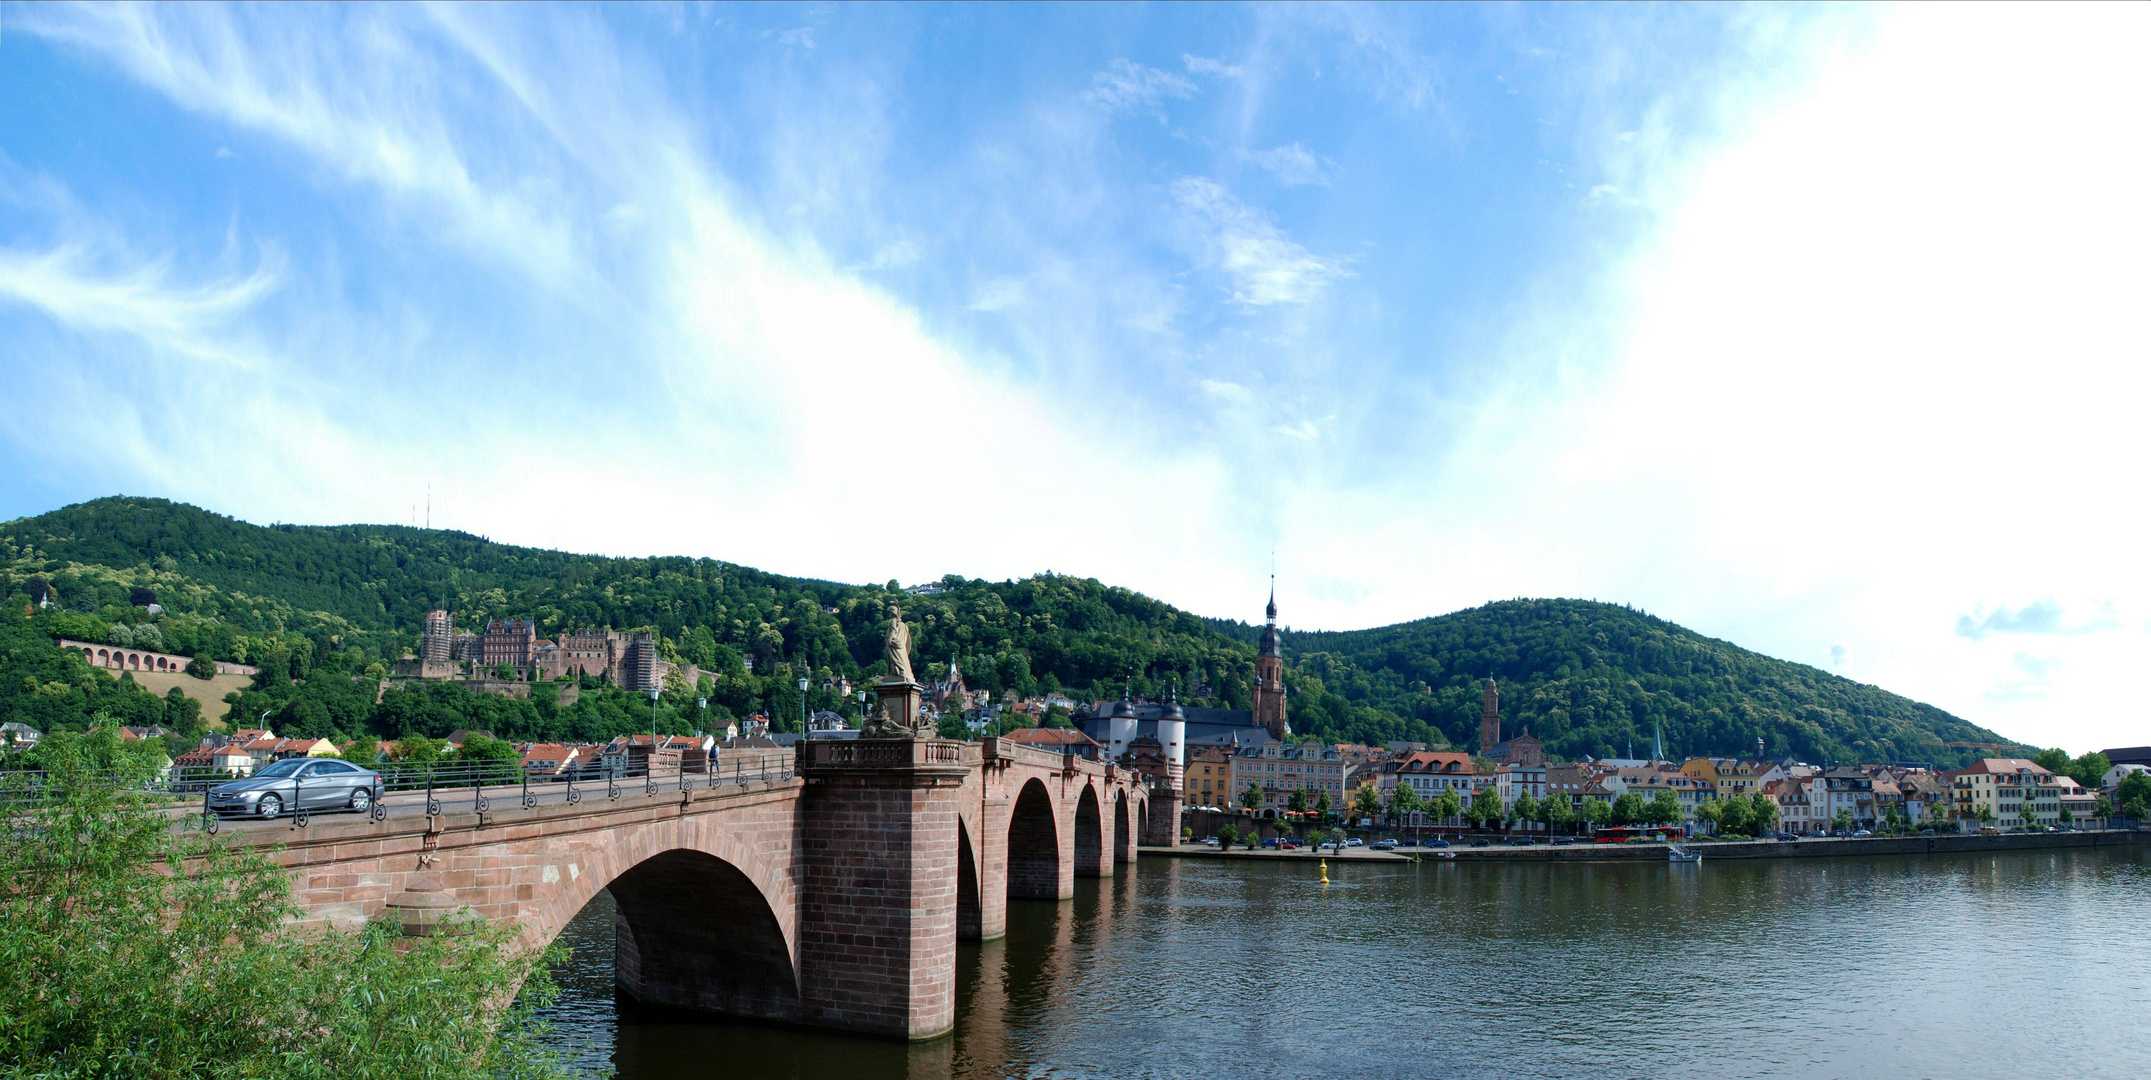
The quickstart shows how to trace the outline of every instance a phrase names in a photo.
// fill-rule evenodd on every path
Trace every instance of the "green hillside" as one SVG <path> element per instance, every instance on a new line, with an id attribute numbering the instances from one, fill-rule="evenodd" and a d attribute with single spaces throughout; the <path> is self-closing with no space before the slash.
<path id="1" fill-rule="evenodd" d="M 1657 731 L 1671 754 L 1752 752 L 1759 737 L 1770 755 L 1796 754 L 1807 760 L 1935 761 L 1955 764 L 1982 752 L 1954 744 L 2007 742 L 1998 736 L 1939 709 L 1808 666 L 1774 659 L 1623 606 L 1576 600 L 1509 600 L 1434 618 L 1361 631 L 1292 634 L 1292 662 L 1304 696 L 1316 688 L 1350 702 L 1370 702 L 1429 723 L 1461 747 L 1476 743 L 1484 678 L 1494 677 L 1501 692 L 1504 735 L 1527 731 L 1566 758 L 1647 752 Z M 1229 630 L 1241 640 L 1253 640 L 1258 627 Z"/>
<path id="2" fill-rule="evenodd" d="M 813 676 L 805 707 L 854 710 L 818 685 L 823 677 L 878 675 L 888 602 L 902 602 L 923 670 L 938 674 L 953 657 L 973 688 L 1117 695 L 1125 680 L 1142 697 L 1176 686 L 1193 704 L 1248 707 L 1256 626 L 1200 618 L 1127 590 L 1060 575 L 997 583 L 949 577 L 938 596 L 912 596 L 887 585 L 847 585 L 773 575 L 716 560 L 669 557 L 615 559 L 514 547 L 467 534 L 392 526 L 257 526 L 165 500 L 115 496 L 0 525 L 0 593 L 29 615 L 0 639 L 0 716 L 43 727 L 86 725 L 98 714 L 152 723 L 162 706 L 57 653 L 52 637 L 112 640 L 265 667 L 261 683 L 233 705 L 298 734 L 441 735 L 454 726 L 487 726 L 508 737 L 595 738 L 650 727 L 650 704 L 592 685 L 573 707 L 555 707 L 550 692 L 526 701 L 474 697 L 451 685 L 371 697 L 386 664 L 415 646 L 424 611 L 443 606 L 474 630 L 488 618 L 534 617 L 543 636 L 586 625 L 655 631 L 665 654 L 715 673 L 702 687 L 676 687 L 656 708 L 659 726 L 684 732 L 701 723 L 693 698 L 706 695 L 718 716 L 765 712 L 783 722 L 802 708 L 796 677 Z M 1612 755 L 1648 745 L 1657 724 L 1671 753 L 1738 752 L 1755 744 L 1816 759 L 1959 761 L 1973 752 L 1943 744 L 2000 742 L 1996 736 L 1938 710 L 1807 667 L 1773 660 L 1619 606 L 1552 599 L 1510 602 L 1376 630 L 1287 636 L 1294 728 L 1331 740 L 1439 740 L 1469 747 L 1476 738 L 1480 678 L 1500 680 L 1508 731 L 1523 725 L 1561 756 Z M 33 581 L 51 582 L 62 598 L 59 610 L 35 611 L 25 603 Z"/>

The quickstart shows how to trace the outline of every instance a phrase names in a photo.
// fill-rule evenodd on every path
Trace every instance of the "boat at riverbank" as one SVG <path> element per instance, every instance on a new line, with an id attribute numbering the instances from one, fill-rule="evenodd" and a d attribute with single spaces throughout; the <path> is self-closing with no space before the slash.
<path id="1" fill-rule="evenodd" d="M 1667 844 L 1668 861 L 1672 863 L 1700 863 L 1704 857 L 1700 852 L 1691 850 L 1680 844 Z"/>

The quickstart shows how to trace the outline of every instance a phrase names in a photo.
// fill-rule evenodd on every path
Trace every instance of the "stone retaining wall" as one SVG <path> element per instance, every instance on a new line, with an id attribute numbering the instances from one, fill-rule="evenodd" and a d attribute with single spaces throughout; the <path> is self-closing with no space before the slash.
<path id="1" fill-rule="evenodd" d="M 1786 841 L 1701 842 L 1691 845 L 1707 859 L 1785 858 L 1954 853 L 2055 848 L 2082 848 L 2151 843 L 2151 830 L 2107 830 L 2048 834 L 1950 835 L 1883 838 L 1838 838 Z M 1611 845 L 1580 842 L 1570 846 L 1537 845 L 1530 847 L 1491 846 L 1483 848 L 1451 847 L 1458 860 L 1585 861 L 1667 861 L 1666 845 L 1659 843 Z M 1220 853 L 1213 849 L 1144 847 L 1143 855 L 1217 857 Z M 1231 857 L 1311 858 L 1318 853 L 1304 849 L 1290 854 L 1234 852 Z M 1425 849 L 1400 848 L 1395 855 L 1428 857 Z"/>

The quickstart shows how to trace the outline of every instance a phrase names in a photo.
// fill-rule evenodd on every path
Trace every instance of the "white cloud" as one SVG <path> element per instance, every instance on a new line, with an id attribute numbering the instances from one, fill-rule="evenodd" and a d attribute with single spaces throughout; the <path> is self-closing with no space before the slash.
<path id="1" fill-rule="evenodd" d="M 1304 303 L 1316 297 L 1328 282 L 1352 276 L 1343 258 L 1317 256 L 1281 232 L 1258 210 L 1240 203 L 1214 181 L 1188 176 L 1173 183 L 1171 190 L 1176 200 L 1192 217 L 1203 234 L 1206 262 L 1225 273 L 1233 282 L 1232 301 L 1249 307 Z"/>
<path id="2" fill-rule="evenodd" d="M 2052 598 L 2044 598 L 2014 610 L 2007 607 L 1996 607 L 1990 611 L 1982 606 L 1970 614 L 1959 614 L 1955 624 L 1957 636 L 1981 642 L 1995 634 L 2074 635 L 2119 629 L 2122 623 L 2114 616 L 2111 604 L 2100 605 L 2095 615 L 2074 617 Z"/>
<path id="3" fill-rule="evenodd" d="M 897 240 L 884 245 L 877 249 L 873 256 L 857 268 L 868 271 L 890 269 L 913 265 L 921 259 L 920 247 L 909 240 Z"/>
<path id="4" fill-rule="evenodd" d="M 1227 78 L 1241 78 L 1245 73 L 1241 66 L 1227 63 L 1217 59 L 1188 54 L 1183 54 L 1183 61 L 1187 70 L 1193 74 L 1201 74 L 1214 75 Z"/>
<path id="5" fill-rule="evenodd" d="M 2151 215 L 2135 184 L 2151 161 L 2144 142 L 2117 137 L 2151 93 L 2151 72 L 2132 55 L 2151 18 L 2139 8 L 1909 8 L 1881 17 L 1846 11 L 1808 30 L 1803 87 L 1789 95 L 1738 82 L 1713 91 L 1727 140 L 1689 153 L 1662 139 L 1625 142 L 1621 187 L 1656 225 L 1583 296 L 1543 301 L 1516 325 L 1502 383 L 1471 404 L 1467 425 L 1422 497 L 1502 524 L 1440 523 L 1418 540 L 1451 579 L 1433 595 L 1451 598 L 1556 594 L 1616 597 L 1753 648 L 1818 664 L 1834 654 L 1846 674 L 1940 706 L 2017 737 L 2079 750 L 2135 740 L 2136 691 L 2125 674 L 2149 642 L 2140 632 L 2053 636 L 2040 662 L 2059 661 L 2039 694 L 1988 695 L 1994 685 L 2029 689 L 2006 634 L 1984 640 L 1985 614 L 2046 595 L 2068 610 L 2111 604 L 2112 621 L 2132 626 L 2151 605 L 2151 573 L 2133 550 L 2151 522 L 2134 498 L 2136 463 L 2151 459 L 2151 430 L 2137 413 L 2151 393 L 2151 333 L 2138 315 L 2151 275 L 2137 253 L 2151 245 Z M 1378 550 L 1409 551 L 1402 536 L 1362 529 L 1346 547 L 1324 543 L 1302 557 L 1346 567 Z M 1404 605 L 1368 604 L 1355 621 L 1401 618 L 1439 604 L 1422 593 Z M 1326 517 L 1358 521 L 1381 515 L 1379 496 L 1364 507 Z M 1400 562 L 1370 574 L 1410 574 Z"/>
<path id="6" fill-rule="evenodd" d="M 1141 108 L 1158 109 L 1166 98 L 1188 98 L 1197 92 L 1196 85 L 1185 77 L 1121 59 L 1114 59 L 1105 71 L 1094 74 L 1092 87 L 1083 93 L 1083 99 L 1110 112 L 1132 111 Z"/>
<path id="7" fill-rule="evenodd" d="M 350 180 L 414 198 L 455 238 L 509 265 L 556 280 L 566 275 L 576 255 L 570 228 L 552 208 L 559 201 L 541 186 L 480 174 L 442 109 L 452 92 L 441 84 L 424 42 L 401 30 L 394 13 L 347 9 L 347 25 L 318 34 L 310 12 L 266 10 L 238 19 L 229 9 L 206 6 L 129 6 L 27 9 L 17 27 L 102 57 L 176 104 L 289 144 L 342 171 Z"/>
<path id="8" fill-rule="evenodd" d="M 0 294 L 36 304 L 61 351 L 47 364 L 28 359 L 26 394 L 49 404 L 13 430 L 16 447 L 51 447 L 50 472 L 112 476 L 124 491 L 148 490 L 259 520 L 403 520 L 430 484 L 435 522 L 511 541 L 601 553 L 706 553 L 780 571 L 852 580 L 925 579 L 953 571 L 999 577 L 1055 568 L 1150 587 L 1223 578 L 1229 568 L 1199 568 L 1201 531 L 1112 535 L 1048 528 L 1072 504 L 1114 504 L 1145 520 L 1217 520 L 1229 484 L 1208 455 L 1099 441 L 1081 413 L 929 330 L 918 312 L 834 264 L 810 237 L 779 232 L 747 211 L 656 88 L 623 78 L 605 33 L 571 13 L 573 52 L 560 54 L 483 21 L 489 13 L 446 12 L 448 38 L 482 62 L 491 96 L 465 116 L 438 80 L 416 79 L 376 116 L 372 82 L 318 77 L 290 58 L 331 54 L 336 27 L 295 23 L 272 45 L 256 40 L 257 25 L 167 33 L 163 8 L 113 15 L 125 44 L 91 50 L 173 99 L 288 141 L 320 167 L 307 178 L 333 186 L 353 182 L 440 217 L 440 235 L 413 234 L 409 257 L 435 276 L 369 283 L 390 297 L 377 305 L 306 279 L 303 298 L 278 291 L 288 272 L 267 259 L 253 275 L 193 281 L 149 259 L 91 263 L 70 247 L 0 256 Z M 542 172 L 575 196 L 547 209 L 559 237 L 612 236 L 604 247 L 567 243 L 595 284 L 571 305 L 544 299 L 545 286 L 507 274 L 492 282 L 515 314 L 446 342 L 429 286 L 464 287 L 469 265 L 505 251 L 456 244 L 519 202 L 523 171 Z M 922 481 L 916 463 L 967 418 L 991 447 L 953 470 L 966 490 L 1001 492 L 996 511 L 962 527 L 855 527 Z M 453 169 L 475 114 L 497 112 L 505 93 L 546 139 L 509 145 L 484 169 Z M 177 349 L 224 350 L 272 374 L 227 385 L 161 361 Z M 1024 306 L 1028 278 L 1004 275 L 978 287 L 981 309 Z M 397 53 L 436 32 L 383 17 L 369 48 Z M 379 166 L 398 146 L 448 155 L 406 170 Z M 64 337 L 108 326 L 112 348 L 82 350 Z M 918 257 L 902 240 L 876 254 L 891 266 Z M 47 35 L 89 43 L 87 28 L 47 24 Z M 292 103 L 249 91 L 272 84 L 293 92 Z M 606 150 L 632 144 L 631 168 Z"/>
<path id="9" fill-rule="evenodd" d="M 1025 281 L 1013 278 L 994 278 L 981 283 L 975 292 L 968 306 L 969 310 L 988 313 L 1001 312 L 1024 305 L 1027 300 Z"/>
<path id="10" fill-rule="evenodd" d="M 35 307 L 52 319 L 83 331 L 123 334 L 153 340 L 179 352 L 232 369 L 225 374 L 240 374 L 249 366 L 243 357 L 219 344 L 214 332 L 273 292 L 283 272 L 283 259 L 274 250 L 266 251 L 250 273 L 197 283 L 178 280 L 168 259 L 145 260 L 124 251 L 95 251 L 73 243 L 45 250 L 0 249 L 0 298 Z"/>
<path id="11" fill-rule="evenodd" d="M 1281 184 L 1289 187 L 1311 185 L 1329 186 L 1331 166 L 1327 161 L 1296 142 L 1291 144 L 1251 153 L 1249 159 L 1275 176 Z"/>
<path id="12" fill-rule="evenodd" d="M 1234 406 L 1246 406 L 1253 402 L 1254 394 L 1248 387 L 1231 381 L 1211 379 L 1203 379 L 1197 384 L 1205 393 L 1227 404 Z"/>

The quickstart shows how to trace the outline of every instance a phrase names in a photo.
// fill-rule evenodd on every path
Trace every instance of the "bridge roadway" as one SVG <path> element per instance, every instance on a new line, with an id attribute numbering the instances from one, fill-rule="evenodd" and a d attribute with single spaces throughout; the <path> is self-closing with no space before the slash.
<path id="1" fill-rule="evenodd" d="M 664 767 L 647 774 L 622 777 L 495 784 L 405 788 L 390 791 L 378 802 L 384 817 L 424 817 L 430 814 L 500 813 L 511 809 L 579 805 L 587 800 L 607 801 L 677 795 L 680 791 L 738 787 L 751 783 L 790 779 L 794 770 L 789 754 L 781 762 L 773 759 L 763 768 L 753 764 L 735 772 L 728 767 L 716 773 Z M 341 807 L 311 809 L 303 823 L 298 816 L 287 811 L 270 820 L 252 816 L 219 816 L 216 825 L 217 832 L 275 830 L 294 831 L 341 821 L 364 820 L 368 815 Z M 201 814 L 198 801 L 186 813 Z"/>
<path id="2" fill-rule="evenodd" d="M 581 799 L 569 803 L 565 785 L 531 785 L 535 805 L 524 805 L 521 785 L 485 789 L 482 811 L 467 788 L 436 794 L 438 813 L 428 813 L 423 792 L 391 795 L 381 821 L 368 815 L 316 813 L 306 823 L 222 821 L 234 843 L 267 847 L 290 870 L 306 919 L 340 925 L 388 918 L 412 935 L 451 931 L 458 917 L 511 921 L 533 945 L 549 942 L 599 890 L 610 889 L 617 905 L 615 975 L 622 991 L 644 1001 L 741 1017 L 916 1039 L 943 1035 L 953 1022 L 955 942 L 1003 935 L 1009 902 L 1068 899 L 1077 876 L 1107 876 L 1133 861 L 1140 843 L 1168 843 L 1179 834 L 1178 797 L 1119 767 L 991 739 L 975 743 L 928 739 L 809 742 L 798 747 L 790 775 L 714 783 L 623 782 L 615 799 L 603 784 L 574 786 Z"/>

